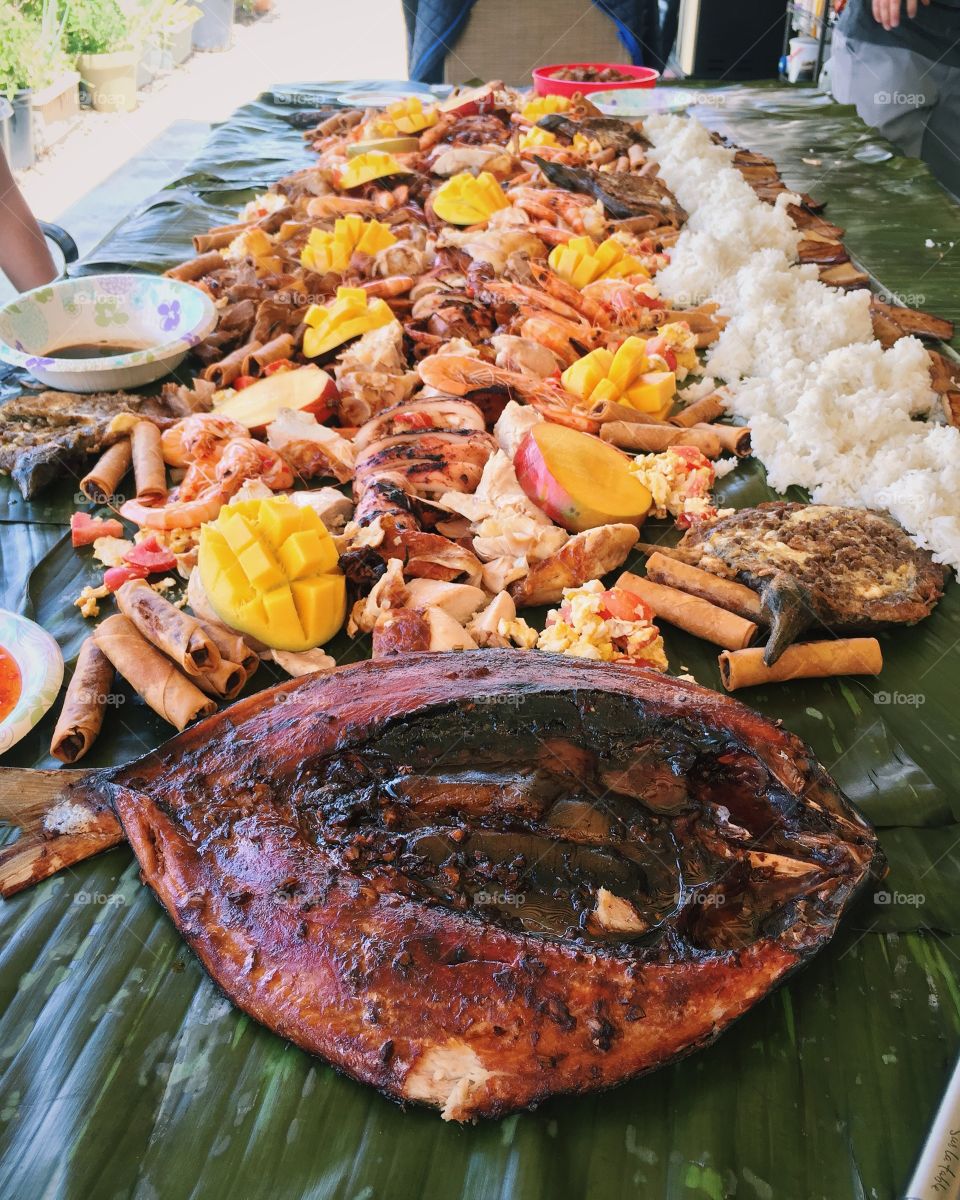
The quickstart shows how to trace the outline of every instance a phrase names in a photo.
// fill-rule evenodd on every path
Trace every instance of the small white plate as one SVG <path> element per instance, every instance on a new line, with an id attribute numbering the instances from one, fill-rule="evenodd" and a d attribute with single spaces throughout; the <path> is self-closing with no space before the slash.
<path id="1" fill-rule="evenodd" d="M 4 753 L 29 732 L 52 706 L 59 692 L 64 672 L 63 658 L 56 640 L 34 622 L 13 612 L 0 609 L 0 645 L 15 659 L 21 675 L 21 693 L 15 707 L 0 723 L 0 754 Z"/>
<path id="2" fill-rule="evenodd" d="M 384 108 L 390 105 L 416 96 L 424 100 L 435 100 L 431 93 L 413 90 L 392 92 L 371 90 L 341 93 L 337 98 L 338 103 L 346 106 L 362 108 Z"/>

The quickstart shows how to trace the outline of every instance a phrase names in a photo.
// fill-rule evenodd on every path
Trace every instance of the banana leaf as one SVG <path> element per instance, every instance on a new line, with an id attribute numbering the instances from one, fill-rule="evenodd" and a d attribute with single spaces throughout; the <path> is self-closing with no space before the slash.
<path id="1" fill-rule="evenodd" d="M 953 714 L 960 603 L 955 584 L 923 625 L 882 634 L 884 668 L 881 677 L 798 682 L 743 692 L 740 697 L 800 735 L 878 828 L 891 873 L 857 908 L 829 948 L 706 1051 L 603 1096 L 553 1100 L 534 1112 L 461 1130 L 420 1109 L 402 1110 L 271 1035 L 232 1008 L 203 973 L 138 877 L 129 849 L 121 847 L 0 906 L 0 1196 L 323 1197 L 539 1200 L 548 1197 L 800 1200 L 887 1200 L 901 1193 L 960 1044 L 960 804 Z M 828 217 L 846 227 L 849 250 L 892 292 L 944 316 L 960 317 L 946 249 L 960 238 L 960 215 L 920 163 L 895 156 L 846 109 L 806 89 L 737 86 L 703 93 L 696 114 L 741 144 L 773 155 L 789 184 L 829 200 Z M 190 253 L 190 234 L 229 218 L 256 190 L 308 161 L 294 114 L 335 100 L 347 84 L 279 88 L 237 111 L 178 180 L 133 213 L 80 267 L 87 272 L 121 265 L 162 270 Z M 73 551 L 65 525 L 77 503 L 71 480 L 30 503 L 0 480 L 0 601 L 38 620 L 58 638 L 70 667 L 88 626 L 72 602 L 83 586 L 98 579 L 88 551 Z M 86 763 L 94 767 L 128 760 L 160 743 L 170 732 L 129 690 L 122 690 Z M 716 651 L 669 626 L 664 634 L 672 670 L 719 689 Z M 720 501 L 740 507 L 773 497 L 759 464 L 748 461 L 720 483 Z M 47 766 L 53 712 L 2 760 L 3 765 Z M 343 662 L 367 656 L 368 645 L 340 636 L 328 649 Z M 281 673 L 264 664 L 249 690 L 270 685 Z M 676 534 L 654 523 L 644 536 L 668 544 Z"/>

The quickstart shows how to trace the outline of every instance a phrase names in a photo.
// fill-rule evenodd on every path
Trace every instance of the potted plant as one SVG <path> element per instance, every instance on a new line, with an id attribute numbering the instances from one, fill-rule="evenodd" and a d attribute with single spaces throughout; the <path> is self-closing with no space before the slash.
<path id="1" fill-rule="evenodd" d="M 71 0 L 66 9 L 64 36 L 67 51 L 77 56 L 77 67 L 95 110 L 104 112 L 131 111 L 137 107 L 136 74 L 140 53 L 131 36 L 125 15 L 115 0 Z"/>
<path id="2" fill-rule="evenodd" d="M 198 6 L 202 14 L 193 27 L 193 45 L 196 50 L 226 50 L 231 43 L 234 14 L 234 0 L 198 0 Z"/>
<path id="3" fill-rule="evenodd" d="M 139 47 L 139 55 L 137 67 L 137 85 L 138 89 L 146 86 L 159 76 L 173 69 L 172 59 L 162 42 L 161 31 L 163 12 L 168 0 L 118 0 L 127 22 L 128 35 L 133 45 Z"/>
<path id="4" fill-rule="evenodd" d="M 31 102 L 36 123 L 45 133 L 59 122 L 69 121 L 79 114 L 79 75 L 63 47 L 63 19 L 58 13 L 56 0 L 41 0 L 23 6 L 25 15 L 33 16 L 38 25 L 32 85 L 33 93 Z"/>
<path id="5" fill-rule="evenodd" d="M 189 58 L 193 50 L 193 29 L 201 14 L 201 9 L 183 0 L 166 0 L 161 16 L 160 35 L 163 46 L 168 50 L 173 67 L 179 66 Z"/>
<path id="6" fill-rule="evenodd" d="M 35 160 L 35 149 L 31 100 L 31 82 L 36 51 L 36 27 L 26 16 L 11 4 L 2 4 L 0 8 L 0 94 L 12 105 L 12 113 L 6 124 L 7 132 L 7 153 L 11 166 L 16 169 L 29 168 Z"/>

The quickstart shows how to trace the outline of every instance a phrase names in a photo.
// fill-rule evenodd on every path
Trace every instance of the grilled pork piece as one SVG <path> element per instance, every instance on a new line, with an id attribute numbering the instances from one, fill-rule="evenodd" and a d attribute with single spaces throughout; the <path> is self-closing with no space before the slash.
<path id="1" fill-rule="evenodd" d="M 88 776 L 86 790 L 112 804 L 149 884 L 218 985 L 243 1010 L 298 1045 L 399 1100 L 424 1102 L 455 1121 L 503 1114 L 560 1093 L 608 1087 L 706 1044 L 829 940 L 852 897 L 879 862 L 875 836 L 800 741 L 731 698 L 647 671 L 540 654 L 480 650 L 365 663 L 280 684 L 200 723 L 132 765 Z"/>

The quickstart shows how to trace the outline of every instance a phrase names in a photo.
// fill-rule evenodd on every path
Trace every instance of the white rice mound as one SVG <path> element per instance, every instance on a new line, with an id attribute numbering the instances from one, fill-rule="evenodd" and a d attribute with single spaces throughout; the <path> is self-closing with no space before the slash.
<path id="1" fill-rule="evenodd" d="M 814 501 L 886 510 L 937 560 L 960 569 L 960 430 L 941 423 L 925 350 L 916 338 L 902 338 L 886 352 L 873 337 L 867 290 L 847 292 L 821 284 L 816 267 L 796 265 L 800 234 L 785 208 L 796 197 L 782 195 L 774 206 L 759 200 L 732 163 L 733 151 L 713 143 L 705 127 L 691 118 L 660 114 L 643 122 L 663 179 L 690 216 L 657 280 L 662 294 L 683 307 L 715 299 L 730 320 L 707 358 L 706 371 L 726 383 L 722 393 L 729 408 L 752 425 L 754 454 L 764 463 L 771 486 L 780 492 L 795 484 L 808 488 Z"/>

